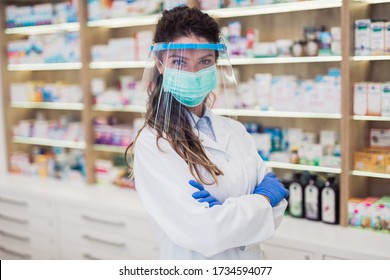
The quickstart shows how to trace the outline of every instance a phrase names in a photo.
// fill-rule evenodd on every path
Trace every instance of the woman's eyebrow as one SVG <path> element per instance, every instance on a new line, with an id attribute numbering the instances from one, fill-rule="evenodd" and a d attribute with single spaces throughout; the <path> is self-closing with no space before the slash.
<path id="1" fill-rule="evenodd" d="M 203 59 L 209 57 L 216 57 L 212 54 L 208 54 L 204 56 L 199 58 L 199 59 Z"/>
<path id="2" fill-rule="evenodd" d="M 183 59 L 188 60 L 188 58 L 181 55 L 177 55 L 173 54 L 168 57 L 170 58 L 179 58 Z"/>

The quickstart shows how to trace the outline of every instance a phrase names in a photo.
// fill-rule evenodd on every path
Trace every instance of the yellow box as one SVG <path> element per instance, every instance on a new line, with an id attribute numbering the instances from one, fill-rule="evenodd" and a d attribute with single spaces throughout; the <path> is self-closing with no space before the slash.
<path id="1" fill-rule="evenodd" d="M 354 167 L 355 165 L 355 170 L 366 171 L 371 172 L 384 173 L 385 171 L 385 157 L 386 155 L 382 153 L 356 152 L 355 152 L 354 156 L 355 162 Z"/>

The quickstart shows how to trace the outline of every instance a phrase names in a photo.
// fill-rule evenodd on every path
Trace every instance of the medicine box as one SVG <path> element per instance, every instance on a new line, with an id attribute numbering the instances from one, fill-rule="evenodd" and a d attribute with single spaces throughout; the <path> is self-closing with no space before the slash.
<path id="1" fill-rule="evenodd" d="M 383 21 L 377 21 L 375 22 L 371 22 L 370 27 L 370 51 L 371 55 L 384 55 L 385 37 L 384 28 L 385 26 Z"/>
<path id="2" fill-rule="evenodd" d="M 355 27 L 354 25 L 355 33 L 355 55 L 359 56 L 370 55 L 370 28 L 371 20 L 369 19 L 361 19 L 359 20 L 355 20 Z"/>
<path id="3" fill-rule="evenodd" d="M 353 106 L 355 115 L 367 115 L 367 95 L 368 87 L 367 83 L 355 83 L 354 86 L 354 102 Z"/>
<path id="4" fill-rule="evenodd" d="M 373 116 L 380 116 L 382 107 L 381 109 L 382 84 L 380 83 L 369 83 L 368 85 L 367 98 L 367 111 L 368 115 Z"/>
<path id="5" fill-rule="evenodd" d="M 389 117 L 390 115 L 390 82 L 388 82 L 382 84 L 382 93 L 381 102 L 382 106 L 381 111 L 381 115 Z"/>
<path id="6" fill-rule="evenodd" d="M 375 148 L 384 148 L 389 149 L 390 147 L 390 129 L 385 129 L 371 128 L 370 131 L 370 140 L 369 138 L 370 143 L 370 147 Z"/>

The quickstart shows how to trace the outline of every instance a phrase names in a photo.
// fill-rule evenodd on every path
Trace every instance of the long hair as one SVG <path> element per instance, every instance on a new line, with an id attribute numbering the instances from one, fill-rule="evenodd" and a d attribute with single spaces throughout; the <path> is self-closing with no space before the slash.
<path id="1" fill-rule="evenodd" d="M 126 159 L 129 152 L 131 161 L 128 164 L 131 170 L 134 157 L 134 148 L 141 131 L 147 126 L 155 129 L 157 134 L 156 143 L 157 147 L 161 150 L 158 143 L 159 139 L 163 138 L 167 140 L 178 155 L 185 160 L 189 167 L 191 173 L 196 180 L 208 185 L 218 182 L 217 176 L 224 174 L 207 156 L 198 135 L 194 133 L 187 114 L 183 114 L 182 105 L 170 94 L 163 91 L 162 86 L 163 75 L 155 68 L 152 75 L 156 83 L 147 88 L 148 98 L 145 123 L 134 140 L 127 148 L 125 154 Z M 220 31 L 218 23 L 208 15 L 195 8 L 190 8 L 185 6 L 181 6 L 168 11 L 164 11 L 156 26 L 154 38 L 154 43 L 165 42 L 170 42 L 180 37 L 189 37 L 192 35 L 198 37 L 202 37 L 212 43 L 216 43 L 219 41 Z M 200 168 L 202 166 L 212 177 L 214 181 L 209 181 L 202 176 Z M 169 118 L 171 122 L 164 122 L 164 118 Z M 168 111 L 166 106 L 170 106 Z"/>

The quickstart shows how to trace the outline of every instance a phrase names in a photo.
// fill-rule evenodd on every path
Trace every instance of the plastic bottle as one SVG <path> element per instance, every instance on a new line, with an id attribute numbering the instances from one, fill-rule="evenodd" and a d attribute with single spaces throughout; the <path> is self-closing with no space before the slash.
<path id="1" fill-rule="evenodd" d="M 322 205 L 321 210 L 322 222 L 332 224 L 339 224 L 339 187 L 334 176 L 329 176 L 324 184 L 324 188 L 322 189 L 321 200 Z"/>
<path id="2" fill-rule="evenodd" d="M 321 220 L 321 192 L 322 188 L 319 183 L 317 179 L 317 175 L 313 173 L 310 177 L 309 181 L 304 190 L 304 202 L 305 208 L 304 206 L 305 217 L 306 219 L 318 221 Z"/>
<path id="3" fill-rule="evenodd" d="M 304 205 L 303 186 L 301 182 L 301 173 L 294 173 L 293 179 L 292 180 L 289 186 L 289 195 L 288 200 L 289 208 L 289 212 L 292 217 L 301 218 L 304 216 L 304 212 L 303 205 Z"/>

